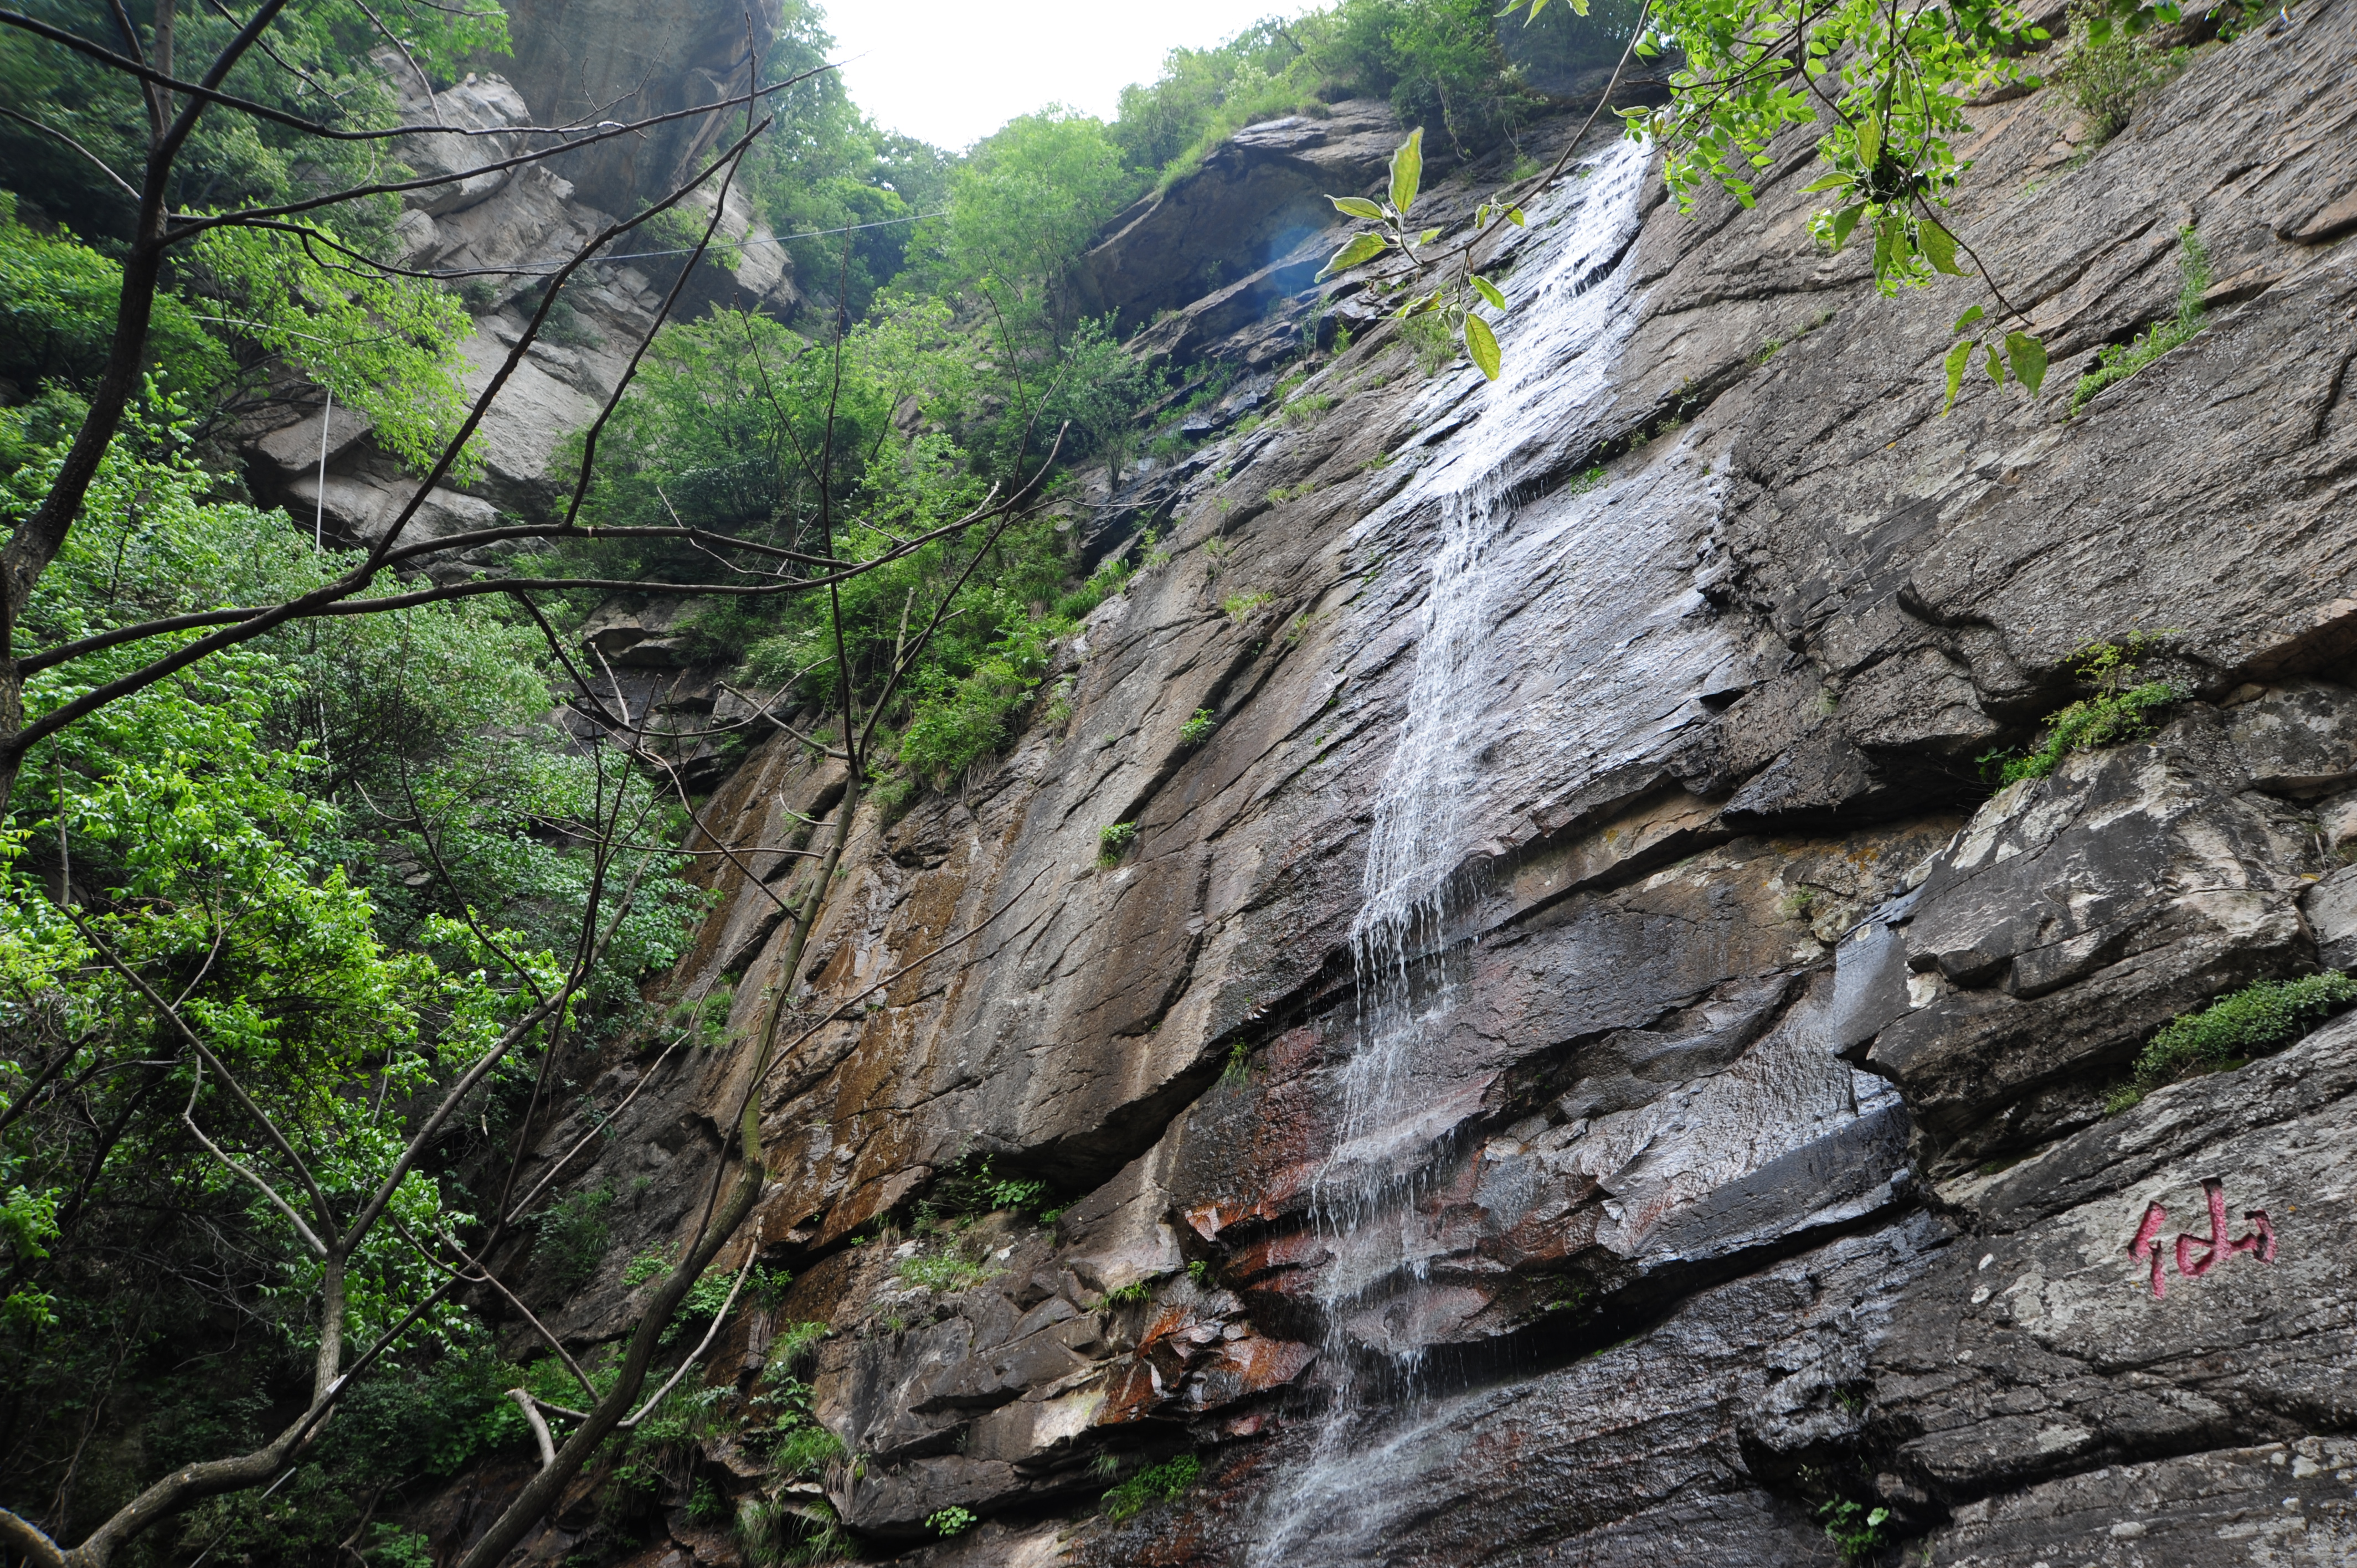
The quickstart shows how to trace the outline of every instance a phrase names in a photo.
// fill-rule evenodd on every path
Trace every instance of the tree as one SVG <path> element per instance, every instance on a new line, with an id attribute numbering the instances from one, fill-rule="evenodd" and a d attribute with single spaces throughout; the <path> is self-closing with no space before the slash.
<path id="1" fill-rule="evenodd" d="M 93 170 L 119 212 L 120 263 L 93 269 L 78 251 L 85 320 L 112 312 L 95 373 L 35 406 L 58 438 L 12 416 L 18 485 L 0 566 L 0 811 L 18 798 L 59 841 L 49 885 L 16 872 L 31 828 L 7 816 L 10 1038 L 33 1044 L 0 1125 L 128 1083 L 83 1152 L 91 1173 L 174 1127 L 180 1187 L 244 1194 L 246 1225 L 299 1260 L 284 1287 L 289 1321 L 307 1325 L 310 1370 L 300 1412 L 256 1444 L 178 1465 L 68 1551 L 22 1517 L 0 1511 L 0 1540 L 34 1561 L 97 1568 L 159 1519 L 285 1474 L 369 1368 L 436 1327 L 454 1291 L 500 1289 L 484 1261 L 557 1174 L 520 1189 L 515 1144 L 496 1203 L 474 1217 L 451 1208 L 418 1169 L 446 1128 L 530 1061 L 518 1139 L 546 1101 L 562 1043 L 662 857 L 645 847 L 654 799 L 639 769 L 661 762 L 625 714 L 606 715 L 631 768 L 604 773 L 576 821 L 588 873 L 565 943 L 535 950 L 461 899 L 398 952 L 377 940 L 369 898 L 303 853 L 336 826 L 298 786 L 307 764 L 260 740 L 273 725 L 332 730 L 327 708 L 288 682 L 292 632 L 504 596 L 540 625 L 535 592 L 667 586 L 750 597 L 834 593 L 873 564 L 844 564 L 825 516 L 817 550 L 770 547 L 675 523 L 640 532 L 703 546 L 726 567 L 713 585 L 501 576 L 415 586 L 397 580 L 434 553 L 504 541 L 579 538 L 576 519 L 619 390 L 585 437 L 580 481 L 562 516 L 424 542 L 403 537 L 431 487 L 465 467 L 468 439 L 548 319 L 560 288 L 601 249 L 649 219 L 698 208 L 700 254 L 776 92 L 753 57 L 713 103 L 627 125 L 526 127 L 508 168 L 672 119 L 744 112 L 743 130 L 676 188 L 595 236 L 555 269 L 525 332 L 474 401 L 446 400 L 453 310 L 435 280 L 382 261 L 369 240 L 392 201 L 463 176 L 412 177 L 385 160 L 411 139 L 473 134 L 448 125 L 373 124 L 361 84 L 319 74 L 328 36 L 382 37 L 415 68 L 483 44 L 499 20 L 488 7 L 423 7 L 396 32 L 363 4 L 264 0 L 242 22 L 182 17 L 159 0 L 143 26 L 118 6 L 97 31 L 4 11 L 9 79 L 74 82 L 61 106 L 103 122 L 106 103 L 135 105 L 145 130 L 96 147 L 38 113 L 8 115 Z M 187 421 L 150 343 L 185 343 L 176 277 L 271 354 L 308 366 L 372 413 L 417 476 L 409 503 L 372 549 L 347 556 L 269 550 L 252 518 L 207 501 L 166 431 Z M 750 1208 L 764 1172 L 755 1117 L 690 1246 L 662 1277 L 610 1380 L 585 1391 L 576 1427 L 469 1559 L 496 1559 L 610 1432 L 630 1427 L 664 1328 Z M 79 1222 L 70 1187 L 11 1176 L 0 1193 L 11 1320 L 33 1324 L 50 1309 L 29 1273 Z M 86 592 L 102 571 L 92 524 L 135 512 L 195 523 L 135 537 L 190 552 L 194 569 L 137 576 L 138 592 Z M 275 137 L 301 178 L 227 180 L 207 157 Z M 453 846 L 431 787 L 404 791 L 419 844 L 439 862 Z M 895 547 L 905 553 L 1014 515 L 1010 494 Z M 19 789 L 37 749 L 49 767 L 45 786 Z M 242 526 L 258 554 L 218 550 Z M 389 1097 L 416 1100 L 385 1123 Z"/>
<path id="2" fill-rule="evenodd" d="M 951 177 L 948 213 L 920 225 L 917 243 L 937 251 L 942 278 L 952 286 L 1002 292 L 1004 307 L 1026 328 L 1043 328 L 1056 344 L 1071 320 L 1070 274 L 1103 223 L 1135 194 L 1135 181 L 1101 121 L 1053 107 L 1016 119 L 978 145 Z"/>

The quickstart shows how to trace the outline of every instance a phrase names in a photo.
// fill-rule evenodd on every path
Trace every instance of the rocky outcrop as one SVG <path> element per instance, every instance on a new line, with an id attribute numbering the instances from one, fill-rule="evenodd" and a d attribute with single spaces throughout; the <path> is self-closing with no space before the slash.
<path id="1" fill-rule="evenodd" d="M 467 284 L 476 330 L 462 345 L 464 393 L 479 396 L 522 334 L 549 275 L 603 230 L 691 175 L 693 156 L 718 130 L 713 118 L 684 119 L 658 135 L 619 139 L 635 150 L 588 191 L 576 186 L 584 154 L 510 170 L 487 166 L 548 144 L 522 128 L 568 123 L 567 98 L 546 84 L 571 68 L 567 27 L 599 21 L 517 9 L 512 20 L 516 80 L 478 71 L 436 92 L 398 52 L 382 48 L 372 58 L 393 88 L 403 120 L 509 134 L 405 138 L 400 154 L 422 175 L 480 174 L 409 195 L 395 228 L 401 264 Z M 431 492 L 403 536 L 415 542 L 495 525 L 500 512 L 544 520 L 561 499 L 550 471 L 559 443 L 594 420 L 620 381 L 684 262 L 662 240 L 626 238 L 578 273 L 561 296 L 565 314 L 530 349 L 489 411 L 474 440 L 479 472 Z M 410 500 L 415 478 L 370 440 L 368 425 L 346 409 L 328 409 L 315 388 L 288 388 L 280 424 L 264 419 L 245 445 L 257 492 L 341 545 L 373 545 Z M 721 246 L 683 284 L 674 320 L 716 305 L 790 315 L 799 302 L 788 262 L 738 191 L 730 190 L 716 237 Z M 662 103 L 663 110 L 718 100 L 733 89 L 689 65 L 694 55 L 646 54 L 663 81 L 703 96 Z M 436 559 L 434 573 L 465 577 L 494 561 L 493 550 Z M 686 49 L 697 38 L 617 28 L 640 43 Z M 709 218 L 716 192 L 705 189 L 680 208 L 699 221 Z M 729 12 L 736 55 L 742 55 L 745 13 Z M 323 470 L 322 415 L 328 419 Z"/>
<path id="2" fill-rule="evenodd" d="M 1760 206 L 1677 216 L 1636 156 L 1607 140 L 1488 257 L 1509 280 L 1508 381 L 1493 391 L 1462 364 L 1427 381 L 1389 327 L 1370 322 L 1250 430 L 1223 423 L 1108 512 L 1167 549 L 1059 655 L 1071 713 L 895 822 L 863 811 L 796 989 L 776 969 L 780 907 L 813 890 L 799 862 L 709 863 L 717 905 L 676 985 L 729 996 L 740 1043 L 776 1003 L 806 1022 L 759 1086 L 744 1048 L 617 1064 L 545 1147 L 557 1150 L 635 1090 L 597 1181 L 653 1176 L 599 1282 L 546 1314 L 582 1340 L 615 1332 L 623 1259 L 670 1237 L 739 1094 L 758 1092 L 774 1168 L 749 1247 L 800 1274 L 775 1319 L 831 1326 L 810 1376 L 814 1410 L 864 1463 L 827 1473 L 831 1506 L 885 1549 L 911 1548 L 943 1508 L 989 1518 L 910 1562 L 1234 1563 L 1832 1563 L 1828 1523 L 1975 1564 L 2341 1562 L 2350 1553 L 2350 1023 L 2104 1114 L 2153 1028 L 2227 989 L 2342 958 L 2357 933 L 2341 850 L 2357 825 L 2357 565 L 2351 545 L 2357 255 L 2346 244 L 2357 4 L 2314 0 L 2148 94 L 2126 133 L 2079 160 L 2068 106 L 2042 93 L 1980 109 L 1962 223 L 2057 350 L 2041 398 L 1978 383 L 1942 419 L 1937 369 L 1958 294 L 1878 299 L 1860 259 L 1807 244 L 1804 145 L 1762 172 Z M 2142 628 L 2182 694 L 2158 729 L 1992 794 L 1974 764 L 2078 693 L 2071 656 Z M 773 846 L 842 799 L 831 765 L 782 736 L 751 757 L 704 812 L 728 842 Z M 2096 349 L 2172 310 L 2179 225 L 2198 225 L 2222 279 L 2204 332 L 2069 417 L 2072 374 Z M 1184 1449 L 1204 1466 L 1195 1489 L 1125 1524 L 1088 1518 L 1092 1493 Z M 984 1161 L 1049 1194 L 956 1230 L 947 1202 Z M 1100 279 L 1157 269 L 1149 205 L 1100 248 Z M 1399 1083 L 1371 1092 L 1365 1063 L 1405 1026 Z M 746 1391 L 785 1373 L 732 1354 L 713 1376 Z M 1103 865 L 1098 830 L 1126 822 L 1135 847 Z M 1348 313 L 1364 284 L 1341 278 L 1317 303 Z"/>

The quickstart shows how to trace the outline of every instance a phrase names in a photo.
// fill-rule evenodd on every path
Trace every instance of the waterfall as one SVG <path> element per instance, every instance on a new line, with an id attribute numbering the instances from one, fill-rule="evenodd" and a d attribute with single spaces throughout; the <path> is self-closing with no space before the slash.
<path id="1" fill-rule="evenodd" d="M 1428 1035 L 1446 1024 L 1467 942 L 1455 929 L 1464 894 L 1458 873 L 1478 824 L 1471 820 L 1481 705 L 1475 694 L 1490 675 L 1490 552 L 1512 525 L 1512 491 L 1523 469 L 1572 411 L 1600 392 L 1615 350 L 1632 323 L 1625 309 L 1646 151 L 1621 141 L 1592 163 L 1541 211 L 1506 288 L 1505 371 L 1494 384 L 1466 370 L 1434 388 L 1418 412 L 1434 429 L 1453 411 L 1457 419 L 1408 485 L 1362 526 L 1371 530 L 1412 510 L 1437 513 L 1439 542 L 1431 558 L 1404 724 L 1376 800 L 1360 908 L 1351 937 L 1358 1004 L 1352 1054 L 1340 1068 L 1333 1146 L 1310 1191 L 1310 1219 L 1333 1256 L 1319 1276 L 1317 1302 L 1325 1320 L 1321 1360 L 1335 1389 L 1308 1455 L 1276 1477 L 1251 1561 L 1258 1568 L 1364 1562 L 1374 1547 L 1353 1519 L 1390 1445 L 1355 1446 L 1361 1419 L 1379 1404 L 1394 1413 L 1415 1401 L 1419 1353 L 1413 1333 L 1386 1331 L 1384 1306 L 1416 1291 L 1424 1270 L 1415 1235 L 1416 1199 L 1440 1153 L 1415 1069 Z"/>

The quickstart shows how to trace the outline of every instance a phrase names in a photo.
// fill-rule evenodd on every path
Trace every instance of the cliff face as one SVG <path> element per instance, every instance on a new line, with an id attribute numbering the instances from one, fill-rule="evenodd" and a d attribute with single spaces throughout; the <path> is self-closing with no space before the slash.
<path id="1" fill-rule="evenodd" d="M 745 91 L 747 47 L 767 47 L 776 11 L 693 5 L 671 8 L 652 22 L 588 6 L 520 5 L 510 9 L 512 58 L 496 61 L 513 76 L 477 71 L 436 93 L 392 49 L 374 57 L 396 92 L 404 123 L 518 129 L 515 134 L 404 144 L 401 154 L 426 176 L 463 173 L 551 145 L 522 129 L 639 119 L 722 101 Z M 599 232 L 683 184 L 746 127 L 741 113 L 689 117 L 523 168 L 494 170 L 409 195 L 397 226 L 403 264 L 468 286 L 476 330 L 462 346 L 466 395 L 479 396 L 522 334 L 550 275 Z M 549 469 L 562 438 L 588 425 L 613 393 L 683 263 L 665 241 L 634 231 L 604 249 L 565 289 L 565 328 L 537 339 L 485 416 L 475 443 L 482 472 L 470 483 L 436 488 L 404 535 L 413 541 L 493 526 L 501 511 L 544 520 L 559 499 Z M 327 404 L 314 387 L 293 387 L 278 417 L 288 422 L 252 432 L 245 447 L 257 491 L 345 545 L 371 545 L 408 501 L 412 486 L 396 460 L 373 444 L 367 422 Z M 707 258 L 684 283 L 673 319 L 686 319 L 715 305 L 790 316 L 800 301 L 788 262 L 739 190 L 731 189 L 716 239 L 733 244 L 727 266 Z M 707 219 L 719 188 L 716 178 L 682 205 L 692 218 Z M 444 561 L 437 569 L 464 577 L 495 562 L 482 555 Z"/>
<path id="2" fill-rule="evenodd" d="M 619 1243 L 595 1285 L 535 1305 L 584 1342 L 626 1321 L 623 1262 L 691 1216 L 738 1097 L 759 1093 L 773 1175 L 747 1247 L 798 1275 L 782 1305 L 737 1327 L 712 1380 L 752 1391 L 777 1325 L 821 1321 L 813 1408 L 853 1454 L 823 1490 L 852 1527 L 935 1563 L 1833 1563 L 1818 1509 L 1846 1498 L 1942 1563 L 2330 1563 L 2355 1558 L 2357 1018 L 2105 1116 L 2103 1102 L 2157 1026 L 2250 980 L 2347 961 L 2356 925 L 2357 425 L 2346 383 L 2357 349 L 2357 0 L 2315 0 L 2147 95 L 2126 133 L 2080 161 L 2068 105 L 2046 93 L 1985 108 L 1959 224 L 2055 352 L 2042 398 L 1976 381 L 1942 419 L 1938 366 L 1964 290 L 1879 300 L 1860 258 L 1808 244 L 1805 145 L 1761 174 L 1760 206 L 1678 216 L 1642 156 L 1598 135 L 1589 167 L 1498 242 L 1514 305 L 1498 386 L 1460 365 L 1430 381 L 1347 281 L 1317 315 L 1357 331 L 1278 413 L 1106 499 L 1103 542 L 1153 522 L 1166 549 L 1064 653 L 1070 717 L 1036 720 L 998 763 L 893 822 L 859 818 L 770 1077 L 744 1081 L 803 863 L 772 852 L 711 865 L 718 903 L 677 980 L 687 995 L 734 983 L 729 1047 L 613 1064 L 551 1153 L 630 1096 L 590 1182 L 620 1191 Z M 1973 763 L 2078 693 L 2071 656 L 2138 628 L 2159 638 L 2143 673 L 2190 692 L 2161 731 L 1988 795 Z M 829 767 L 774 744 L 726 783 L 705 817 L 729 843 L 777 846 L 841 798 Z M 2206 239 L 2219 279 L 2200 336 L 2067 418 L 2072 380 L 2097 349 L 2173 310 L 2179 228 Z M 954 1236 L 890 1231 L 983 1160 L 1060 1195 L 1052 1225 L 1003 1210 Z M 1168 323 L 1195 358 L 1246 360 L 1326 327 L 1284 293 L 1231 322 L 1217 289 Z M 1109 1479 L 1190 1449 L 1202 1480 L 1124 1524 L 1090 1516 Z M 733 1547 L 682 1517 L 654 1561 L 728 1561 Z M 778 1488 L 748 1450 L 723 1441 L 708 1455 L 739 1495 Z M 930 1289 L 908 1264 L 956 1248 L 980 1282 Z M 1496 172 L 1477 166 L 1439 198 L 1458 220 Z M 955 1506 L 985 1523 L 930 1546 L 929 1517 Z M 1100 828 L 1135 823 L 1134 846 L 1100 865 Z M 454 1498 L 445 1542 L 490 1516 Z"/>

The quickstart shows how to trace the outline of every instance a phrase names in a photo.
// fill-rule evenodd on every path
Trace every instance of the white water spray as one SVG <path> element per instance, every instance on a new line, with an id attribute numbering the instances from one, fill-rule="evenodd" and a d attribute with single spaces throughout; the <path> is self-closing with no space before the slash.
<path id="1" fill-rule="evenodd" d="M 1366 522 L 1370 531 L 1410 510 L 1437 509 L 1439 524 L 1403 727 L 1377 799 L 1351 946 L 1359 1002 L 1355 1049 L 1341 1069 L 1333 1149 L 1312 1187 L 1310 1217 L 1333 1255 L 1319 1275 L 1318 1301 L 1326 1323 L 1321 1356 L 1336 1391 L 1308 1458 L 1276 1478 L 1251 1562 L 1258 1568 L 1365 1562 L 1376 1547 L 1355 1524 L 1355 1504 L 1373 1484 L 1379 1453 L 1354 1453 L 1353 1434 L 1377 1380 L 1413 1391 L 1418 1358 L 1412 1296 L 1424 1278 L 1415 1198 L 1433 1167 L 1439 1126 L 1415 1073 L 1425 1045 L 1452 1010 L 1453 886 L 1468 845 L 1467 801 L 1478 796 L 1475 757 L 1490 736 L 1470 733 L 1482 708 L 1475 694 L 1489 676 L 1490 586 L 1484 569 L 1492 544 L 1513 522 L 1508 498 L 1523 469 L 1574 411 L 1600 392 L 1615 351 L 1633 322 L 1624 308 L 1646 152 L 1624 141 L 1603 155 L 1534 222 L 1552 228 L 1525 244 L 1522 266 L 1507 283 L 1506 373 L 1471 392 L 1473 403 L 1408 487 Z M 1436 417 L 1467 396 L 1464 373 L 1436 389 L 1420 413 Z M 1401 1333 L 1387 1331 L 1385 1308 L 1402 1297 Z"/>

